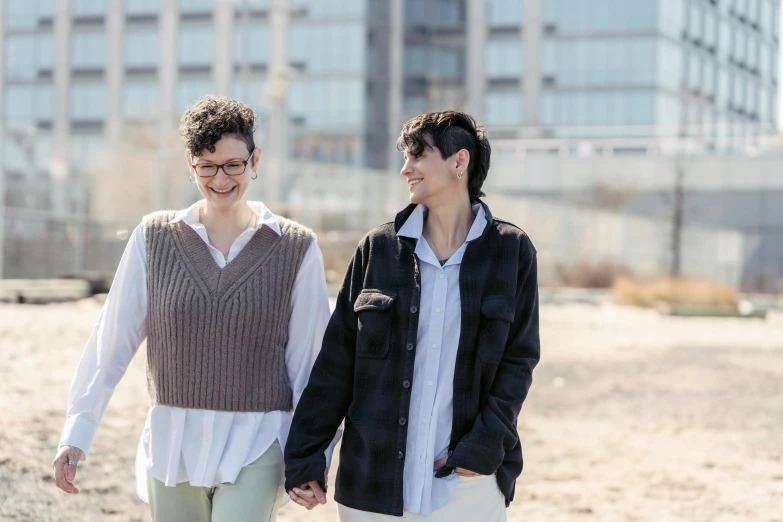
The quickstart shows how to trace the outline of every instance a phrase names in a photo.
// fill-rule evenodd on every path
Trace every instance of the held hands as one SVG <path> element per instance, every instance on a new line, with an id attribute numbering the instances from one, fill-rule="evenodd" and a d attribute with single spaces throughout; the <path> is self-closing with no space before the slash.
<path id="1" fill-rule="evenodd" d="M 69 494 L 78 494 L 80 490 L 73 484 L 76 474 L 77 463 L 87 459 L 81 449 L 71 446 L 65 445 L 60 447 L 55 458 L 52 463 L 54 475 L 57 487 Z"/>
<path id="2" fill-rule="evenodd" d="M 459 467 L 455 468 L 455 473 L 463 477 L 474 477 L 479 476 L 479 474 L 469 470 Z M 434 463 L 434 471 L 441 469 L 446 464 L 448 457 L 444 457 Z"/>
<path id="3" fill-rule="evenodd" d="M 326 504 L 326 495 L 319 485 L 318 481 L 311 481 L 298 488 L 293 488 L 289 493 L 290 499 L 296 503 L 304 507 L 309 511 L 321 504 Z M 328 486 L 328 468 L 325 469 L 324 476 L 324 484 Z"/>

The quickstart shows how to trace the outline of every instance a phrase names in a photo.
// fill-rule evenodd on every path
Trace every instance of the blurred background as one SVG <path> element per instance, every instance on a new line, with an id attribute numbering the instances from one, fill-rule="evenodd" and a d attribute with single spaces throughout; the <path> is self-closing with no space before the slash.
<path id="1" fill-rule="evenodd" d="M 781 522 L 783 497 L 783 136 L 780 132 L 780 0 L 0 0 L 0 302 L 0 466 L 0 517 L 4 520 L 111 521 L 148 520 L 147 507 L 135 496 L 132 461 L 147 409 L 143 346 L 114 395 L 88 461 L 80 466 L 80 496 L 68 497 L 53 486 L 49 465 L 63 425 L 68 386 L 131 231 L 148 211 L 188 206 L 200 197 L 190 182 L 176 126 L 185 107 L 208 93 L 225 94 L 251 105 L 260 115 L 256 142 L 264 149 L 259 177 L 248 195 L 316 230 L 333 294 L 358 240 L 371 228 L 389 220 L 409 202 L 394 141 L 404 121 L 423 112 L 450 109 L 468 111 L 487 127 L 493 150 L 485 197 L 495 216 L 522 226 L 538 249 L 543 357 L 519 422 L 526 460 L 509 521 Z M 329 505 L 307 514 L 290 505 L 280 511 L 280 521 L 336 520 L 331 493 Z"/>
<path id="2" fill-rule="evenodd" d="M 548 285 L 604 285 L 618 271 L 646 278 L 663 274 L 701 276 L 750 292 L 778 292 L 783 278 L 783 141 L 778 132 L 779 0 L 4 0 L 0 20 L 0 86 L 2 90 L 0 186 L 0 277 L 39 278 L 114 272 L 130 230 L 151 210 L 189 206 L 199 195 L 188 183 L 183 151 L 176 132 L 179 117 L 187 106 L 206 93 L 222 93 L 252 105 L 260 117 L 257 140 L 265 151 L 263 174 L 250 196 L 318 230 L 326 252 L 330 282 L 340 279 L 348 253 L 363 232 L 391 218 L 408 201 L 405 186 L 396 175 L 402 162 L 393 144 L 403 122 L 419 113 L 450 108 L 468 111 L 488 127 L 494 151 L 486 191 L 495 214 L 523 226 L 541 253 L 541 281 Z"/>

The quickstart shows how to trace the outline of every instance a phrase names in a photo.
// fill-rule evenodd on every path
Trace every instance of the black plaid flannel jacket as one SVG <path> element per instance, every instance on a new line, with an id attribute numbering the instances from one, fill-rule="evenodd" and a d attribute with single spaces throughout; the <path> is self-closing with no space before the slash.
<path id="1" fill-rule="evenodd" d="M 342 420 L 345 424 L 335 491 L 336 502 L 355 509 L 397 516 L 403 515 L 403 471 L 417 335 L 421 282 L 414 240 L 395 235 L 416 206 L 411 204 L 392 222 L 374 229 L 360 243 L 350 264 L 308 384 L 298 404 L 285 450 L 286 491 L 316 479 L 323 485 L 325 452 Z M 526 234 L 514 225 L 494 219 L 484 203 L 488 223 L 482 235 L 468 244 L 460 269 L 461 327 L 454 380 L 453 423 L 447 465 L 435 475 L 442 478 L 460 467 L 485 475 L 496 473 L 498 485 L 508 503 L 513 499 L 515 481 L 524 466 L 516 421 L 532 381 L 532 372 L 540 356 L 536 251 Z"/>

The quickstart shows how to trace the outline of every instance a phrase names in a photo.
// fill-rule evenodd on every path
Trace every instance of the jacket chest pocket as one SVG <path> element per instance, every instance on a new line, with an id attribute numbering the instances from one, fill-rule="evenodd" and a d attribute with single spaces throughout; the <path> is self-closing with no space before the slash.
<path id="1" fill-rule="evenodd" d="M 357 357 L 384 358 L 388 354 L 391 332 L 391 322 L 393 310 L 392 306 L 396 298 L 396 294 L 379 290 L 367 289 L 361 291 L 354 305 L 354 311 L 358 316 L 358 328 L 356 346 Z"/>
<path id="2" fill-rule="evenodd" d="M 514 320 L 515 304 L 513 297 L 507 296 L 494 295 L 484 297 L 481 306 L 481 318 L 478 341 L 478 356 L 484 363 L 497 365 L 502 358 L 508 337 L 511 324 Z"/>

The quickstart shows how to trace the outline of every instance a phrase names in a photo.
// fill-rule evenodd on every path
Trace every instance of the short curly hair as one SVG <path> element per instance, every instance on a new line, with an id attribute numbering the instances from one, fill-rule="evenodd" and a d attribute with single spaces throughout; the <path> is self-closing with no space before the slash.
<path id="1" fill-rule="evenodd" d="M 254 111 L 248 106 L 242 103 L 224 96 L 209 95 L 200 99 L 186 109 L 180 120 L 179 132 L 185 146 L 193 156 L 199 156 L 205 149 L 214 154 L 216 143 L 222 138 L 228 136 L 243 140 L 247 145 L 249 154 L 255 149 L 254 133 L 256 129 L 257 117 Z"/>

